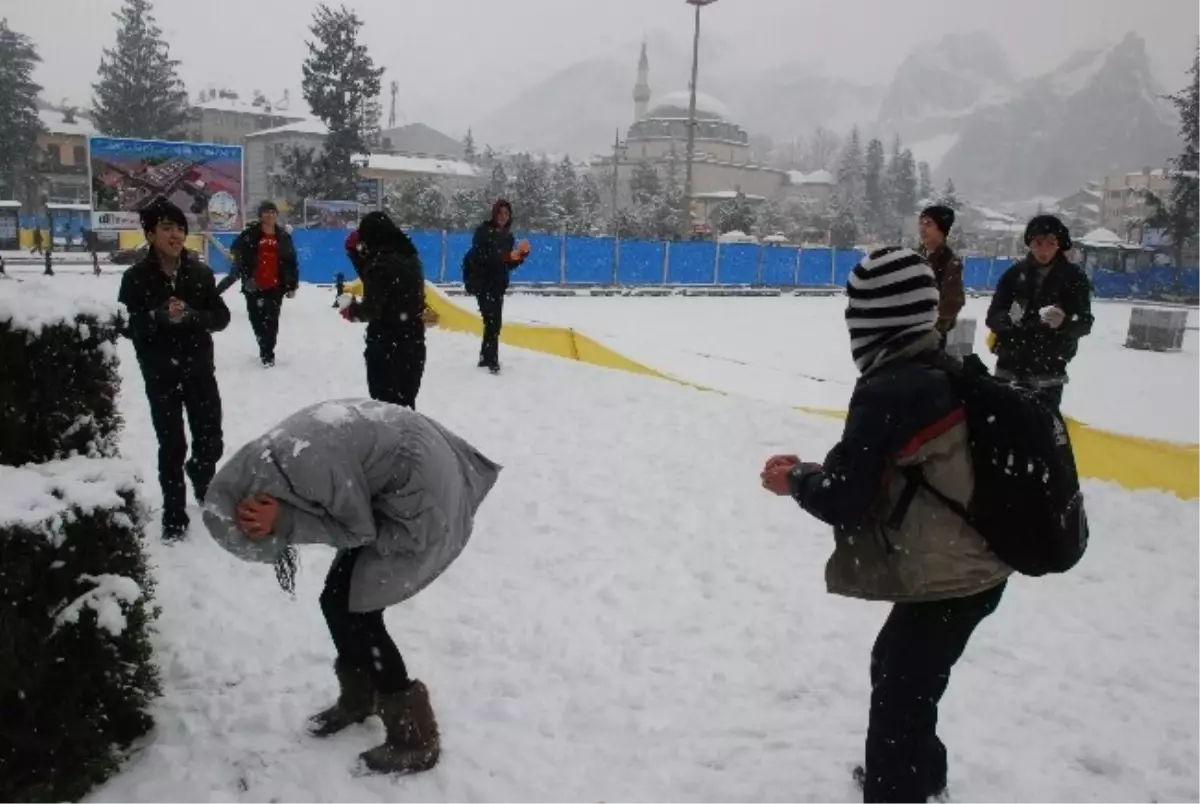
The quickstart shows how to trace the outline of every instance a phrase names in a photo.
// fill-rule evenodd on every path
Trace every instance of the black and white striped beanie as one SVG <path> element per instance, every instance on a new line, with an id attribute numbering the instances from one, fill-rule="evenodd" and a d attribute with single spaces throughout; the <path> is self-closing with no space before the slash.
<path id="1" fill-rule="evenodd" d="M 845 315 L 850 334 L 853 358 L 861 373 L 865 372 L 889 346 L 910 341 L 914 336 L 934 330 L 938 317 L 939 293 L 932 268 L 922 257 L 909 249 L 896 246 L 874 251 L 852 269 L 847 284 L 848 305 Z"/>

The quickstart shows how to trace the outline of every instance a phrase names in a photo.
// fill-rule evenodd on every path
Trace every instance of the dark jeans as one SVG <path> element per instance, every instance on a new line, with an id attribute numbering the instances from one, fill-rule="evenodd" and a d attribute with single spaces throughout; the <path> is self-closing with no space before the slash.
<path id="1" fill-rule="evenodd" d="M 933 602 L 895 604 L 873 647 L 870 666 L 872 690 L 865 765 L 864 802 L 923 802 L 945 788 L 947 775 L 947 751 L 937 735 L 938 704 L 948 685 L 951 670 L 962 654 L 976 626 L 996 609 L 1007 583 L 969 597 Z"/>
<path id="2" fill-rule="evenodd" d="M 426 359 L 426 346 L 424 342 L 399 342 L 391 340 L 368 338 L 364 355 L 366 364 L 369 395 L 373 399 L 407 407 L 415 410 L 415 404 L 421 385 Z"/>
<path id="3" fill-rule="evenodd" d="M 389 694 L 406 689 L 409 685 L 407 669 L 400 653 L 387 631 L 383 619 L 383 609 L 370 612 L 352 612 L 348 609 L 354 565 L 363 547 L 338 552 L 326 578 L 324 588 L 320 596 L 320 606 L 336 648 L 339 662 L 368 672 L 377 691 L 382 694 Z"/>
<path id="4" fill-rule="evenodd" d="M 189 521 L 186 511 L 185 469 L 192 482 L 197 501 L 202 501 L 223 452 L 222 415 L 221 399 L 215 375 L 207 372 L 198 372 L 168 379 L 146 380 L 146 391 L 153 425 L 159 442 L 158 471 L 163 498 L 163 527 L 186 527 Z M 192 457 L 187 460 L 188 444 L 184 429 L 184 412 L 185 408 L 192 441 Z"/>
<path id="5" fill-rule="evenodd" d="M 489 289 L 477 294 L 477 300 L 480 313 L 483 323 L 483 331 L 480 355 L 480 362 L 484 365 L 490 367 L 498 367 L 499 363 L 498 354 L 498 349 L 503 320 L 503 307 L 505 294 L 503 289 Z"/>
<path id="6" fill-rule="evenodd" d="M 248 315 L 259 349 L 260 359 L 265 362 L 274 362 L 280 316 L 283 298 L 283 292 L 279 289 L 245 294 Z"/>

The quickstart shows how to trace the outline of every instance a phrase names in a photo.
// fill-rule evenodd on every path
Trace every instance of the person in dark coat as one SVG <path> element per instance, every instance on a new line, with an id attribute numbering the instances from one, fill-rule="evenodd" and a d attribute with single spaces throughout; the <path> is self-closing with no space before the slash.
<path id="1" fill-rule="evenodd" d="M 487 368 L 493 373 L 500 373 L 498 350 L 503 321 L 503 303 L 510 281 L 510 273 L 521 265 L 525 258 L 524 253 L 514 252 L 514 237 L 511 231 L 512 219 L 512 206 L 506 199 L 498 199 L 493 206 L 491 218 L 481 224 L 475 231 L 471 248 L 466 257 L 466 291 L 476 296 L 483 327 L 479 366 Z"/>
<path id="2" fill-rule="evenodd" d="M 1026 257 L 1009 268 L 1000 279 L 988 310 L 986 324 L 996 335 L 996 376 L 1032 390 L 1055 409 L 1059 408 L 1068 378 L 1066 368 L 1077 352 L 1080 339 L 1090 333 L 1094 322 L 1091 310 L 1091 287 L 1085 271 L 1067 259 L 1066 252 L 1073 247 L 1068 228 L 1054 215 L 1040 215 L 1030 219 L 1023 239 L 1030 252 Z"/>
<path id="3" fill-rule="evenodd" d="M 278 226 L 278 210 L 274 202 L 264 201 L 259 207 L 259 220 L 246 227 L 231 246 L 232 264 L 231 273 L 218 284 L 218 293 L 223 293 L 236 281 L 241 280 L 249 319 L 259 348 L 260 360 L 265 367 L 274 366 L 280 315 L 284 297 L 293 298 L 299 285 L 298 257 L 290 234 L 282 227 Z"/>
<path id="4" fill-rule="evenodd" d="M 922 244 L 920 254 L 932 267 L 939 292 L 938 319 L 936 329 L 944 335 L 954 328 L 957 316 L 965 304 L 965 294 L 963 282 L 963 264 L 946 242 L 955 220 L 954 209 L 940 205 L 934 205 L 922 210 L 919 219 L 919 231 Z"/>
<path id="5" fill-rule="evenodd" d="M 409 237 L 382 210 L 365 215 L 357 230 L 346 239 L 346 250 L 363 284 L 363 298 L 342 308 L 341 315 L 348 321 L 367 323 L 365 358 L 370 398 L 414 409 L 421 384 L 426 360 L 425 329 L 432 319 L 426 309 L 424 274 L 418 251 Z"/>
<path id="6" fill-rule="evenodd" d="M 947 373 L 937 366 L 939 297 L 932 268 L 911 250 L 892 247 L 873 252 L 850 273 L 846 317 L 853 357 L 861 374 L 852 395 L 842 437 L 819 464 L 793 455 L 772 456 L 761 473 L 762 486 L 776 495 L 793 497 L 807 513 L 834 527 L 834 550 L 824 572 L 829 593 L 893 604 L 873 647 L 870 660 L 871 697 L 864 766 L 856 771 L 867 802 L 918 802 L 941 793 L 947 784 L 947 752 L 937 734 L 938 708 L 953 669 L 977 626 L 997 608 L 1011 571 L 990 549 L 982 536 L 923 487 L 909 485 L 909 472 L 918 468 L 935 489 L 966 506 L 974 491 L 964 409 Z"/>
<path id="7" fill-rule="evenodd" d="M 212 270 L 183 247 L 189 226 L 180 208 L 161 198 L 140 212 L 142 225 L 150 244 L 146 257 L 123 273 L 118 299 L 129 315 L 126 335 L 132 340 L 144 381 L 152 422 L 159 442 L 158 471 L 163 498 L 162 532 L 165 539 L 183 538 L 187 530 L 185 470 L 192 483 L 195 500 L 202 502 L 223 450 L 221 399 L 215 373 L 212 334 L 228 327 L 230 312 L 217 292 Z M 192 439 L 190 460 L 184 428 L 185 408 Z"/>

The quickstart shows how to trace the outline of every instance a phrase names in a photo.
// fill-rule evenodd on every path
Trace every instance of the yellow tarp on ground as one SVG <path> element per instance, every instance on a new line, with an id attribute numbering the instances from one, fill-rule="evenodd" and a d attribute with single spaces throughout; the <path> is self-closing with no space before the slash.
<path id="1" fill-rule="evenodd" d="M 1125 435 L 1099 429 L 1074 420 L 1068 420 L 1079 470 L 1086 477 L 1115 482 L 1129 489 L 1157 489 L 1175 494 L 1184 499 L 1200 499 L 1200 447 Z M 505 344 L 617 370 L 659 378 L 705 391 L 715 390 L 684 381 L 634 361 L 569 328 L 513 323 L 505 325 L 500 339 Z M 427 285 L 427 302 L 439 315 L 438 327 L 453 331 L 482 334 L 482 321 L 478 315 L 457 305 L 433 286 Z M 800 406 L 798 410 L 811 414 L 840 419 L 844 418 L 844 411 Z M 346 285 L 346 292 L 361 295 L 361 282 Z"/>

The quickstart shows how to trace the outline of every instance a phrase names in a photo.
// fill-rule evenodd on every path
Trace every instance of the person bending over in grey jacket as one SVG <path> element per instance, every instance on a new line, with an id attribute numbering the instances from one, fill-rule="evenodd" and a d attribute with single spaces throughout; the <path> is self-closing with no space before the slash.
<path id="1" fill-rule="evenodd" d="M 207 492 L 203 515 L 206 527 L 220 545 L 244 560 L 274 563 L 281 586 L 291 593 L 297 566 L 295 545 L 326 544 L 338 549 L 319 601 L 336 649 L 335 671 L 341 690 L 336 703 L 309 719 L 313 736 L 330 736 L 377 713 L 386 727 L 387 742 L 360 755 L 361 762 L 373 772 L 410 773 L 432 769 L 440 755 L 440 736 L 425 684 L 410 677 L 400 653 L 384 626 L 383 610 L 418 593 L 445 571 L 467 545 L 476 512 L 496 481 L 501 467 L 433 420 L 405 408 L 373 400 L 353 399 L 320 403 L 299 411 L 240 449 L 219 469 Z"/>

